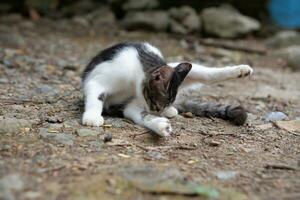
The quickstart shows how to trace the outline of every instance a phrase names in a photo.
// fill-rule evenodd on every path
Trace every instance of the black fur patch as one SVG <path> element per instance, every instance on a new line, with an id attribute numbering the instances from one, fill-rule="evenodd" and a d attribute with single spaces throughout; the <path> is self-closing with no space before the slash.
<path id="1" fill-rule="evenodd" d="M 103 93 L 101 93 L 98 97 L 99 100 L 103 102 L 104 102 L 104 101 L 106 97 L 107 96 Z"/>
<path id="2" fill-rule="evenodd" d="M 87 66 L 82 75 L 82 76 L 83 81 L 89 73 L 95 68 L 95 66 L 103 62 L 111 60 L 115 57 L 118 52 L 119 52 L 124 48 L 133 45 L 130 43 L 120 43 L 110 47 L 103 50 L 94 57 Z"/>
<path id="3" fill-rule="evenodd" d="M 162 58 L 158 55 L 148 50 L 148 49 L 144 44 L 140 43 L 135 43 L 134 46 L 137 50 L 138 51 L 139 59 L 143 66 L 144 71 L 149 73 L 154 71 L 158 68 L 162 66 L 166 66 L 167 65 L 163 58 Z"/>
<path id="4" fill-rule="evenodd" d="M 122 43 L 120 43 L 108 48 L 103 50 L 97 55 L 92 59 L 85 69 L 82 75 L 82 79 L 84 80 L 87 76 L 95 67 L 97 65 L 103 62 L 111 60 L 123 49 L 127 47 L 134 47 L 138 51 L 139 59 L 143 66 L 144 71 L 147 72 L 157 69 L 159 67 L 166 65 L 166 62 L 160 57 L 154 53 L 148 50 L 146 46 L 142 43 L 126 42 Z"/>

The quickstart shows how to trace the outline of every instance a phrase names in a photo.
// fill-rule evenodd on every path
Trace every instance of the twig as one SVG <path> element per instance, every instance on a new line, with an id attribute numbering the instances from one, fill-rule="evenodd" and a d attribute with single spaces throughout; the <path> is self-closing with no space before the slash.
<path id="1" fill-rule="evenodd" d="M 26 99 L 27 100 L 17 99 L 0 99 L 0 103 L 9 104 L 23 104 L 28 103 L 39 104 L 43 104 L 46 102 L 32 100 Z"/>
<path id="2" fill-rule="evenodd" d="M 128 136 L 131 137 L 136 138 L 134 137 L 139 136 L 151 133 L 151 131 L 146 131 L 144 132 L 135 134 Z"/>
<path id="3" fill-rule="evenodd" d="M 181 145 L 165 146 L 144 146 L 137 144 L 125 143 L 121 143 L 109 144 L 108 142 L 107 146 L 118 146 L 122 147 L 122 146 L 126 147 L 128 146 L 137 147 L 141 149 L 146 151 L 153 150 L 171 149 L 176 149 L 189 150 L 193 150 L 197 149 L 196 147 L 185 145 Z"/>
<path id="4" fill-rule="evenodd" d="M 281 164 L 268 164 L 264 167 L 267 169 L 274 169 L 287 170 L 291 170 L 295 171 L 296 170 L 300 170 L 295 167 L 285 165 Z"/>
<path id="5" fill-rule="evenodd" d="M 148 146 L 146 147 L 138 145 L 134 145 L 144 150 L 155 150 L 170 149 L 175 149 L 190 150 L 194 150 L 198 148 L 192 146 L 182 145 L 166 146 Z"/>
<path id="6" fill-rule="evenodd" d="M 254 45 L 244 44 L 246 43 L 241 44 L 237 42 L 228 41 L 224 40 L 219 40 L 205 39 L 201 39 L 203 40 L 199 40 L 199 43 L 203 45 L 217 47 L 226 48 L 226 49 L 242 51 L 252 53 L 262 54 L 266 54 L 267 52 L 267 50 L 265 48 L 261 47 L 255 47 Z"/>

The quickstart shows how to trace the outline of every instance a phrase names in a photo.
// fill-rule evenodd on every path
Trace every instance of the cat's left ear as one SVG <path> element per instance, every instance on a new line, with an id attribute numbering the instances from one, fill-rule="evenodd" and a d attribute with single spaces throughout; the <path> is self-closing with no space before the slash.
<path id="1" fill-rule="evenodd" d="M 172 77 L 171 77 L 169 86 L 168 90 L 171 97 L 175 99 L 175 97 L 177 93 L 177 91 L 180 85 L 184 80 L 187 75 L 191 69 L 192 68 L 192 64 L 188 63 L 181 63 L 175 67 L 174 70 Z"/>
<path id="2" fill-rule="evenodd" d="M 175 67 L 175 69 L 172 80 L 174 82 L 176 82 L 176 86 L 178 84 L 177 88 L 178 86 L 179 88 L 179 86 L 188 74 L 192 68 L 192 64 L 190 63 L 181 63 Z"/>

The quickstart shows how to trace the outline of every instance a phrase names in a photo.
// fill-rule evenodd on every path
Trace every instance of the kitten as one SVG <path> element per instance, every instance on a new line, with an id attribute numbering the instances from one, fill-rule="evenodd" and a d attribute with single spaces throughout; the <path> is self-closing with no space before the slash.
<path id="1" fill-rule="evenodd" d="M 134 122 L 151 130 L 161 136 L 169 136 L 172 132 L 171 124 L 167 118 L 171 118 L 176 116 L 178 112 L 174 105 L 181 111 L 190 111 L 199 116 L 218 117 L 230 120 L 236 124 L 243 124 L 247 116 L 242 107 L 226 106 L 210 104 L 199 104 L 189 101 L 175 100 L 179 89 L 180 93 L 191 87 L 193 87 L 199 83 L 211 83 L 236 78 L 244 77 L 252 74 L 252 68 L 247 65 L 242 65 L 220 68 L 210 68 L 199 65 L 186 62 L 178 63 L 166 63 L 159 49 L 147 43 L 141 43 L 125 42 L 113 46 L 104 50 L 91 60 L 83 74 L 83 86 L 85 98 L 85 110 L 83 114 L 82 123 L 89 126 L 101 126 L 104 122 L 102 115 L 103 110 L 109 112 L 113 108 L 119 105 L 123 106 L 123 115 Z"/>

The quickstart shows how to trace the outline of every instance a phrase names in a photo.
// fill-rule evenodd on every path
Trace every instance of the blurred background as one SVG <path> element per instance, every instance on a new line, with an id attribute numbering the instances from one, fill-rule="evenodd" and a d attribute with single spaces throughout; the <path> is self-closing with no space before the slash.
<path id="1" fill-rule="evenodd" d="M 108 0 L 0 0 L 0 199 L 10 200 L 19 199 L 89 199 L 94 200 L 105 199 L 199 199 L 198 195 L 215 199 L 300 199 L 299 193 L 300 167 L 299 155 L 300 113 L 300 0 Z M 147 41 L 161 49 L 167 61 L 188 61 L 218 67 L 246 64 L 253 66 L 254 73 L 251 78 L 233 80 L 202 87 L 201 91 L 190 91 L 188 98 L 201 102 L 210 101 L 228 105 L 240 104 L 247 110 L 248 118 L 244 126 L 237 127 L 221 119 L 196 117 L 187 112 L 171 120 L 176 135 L 167 139 L 159 139 L 127 119 L 105 116 L 105 127 L 89 127 L 80 125 L 83 111 L 83 97 L 81 85 L 81 74 L 90 59 L 103 49 L 123 41 Z"/>

